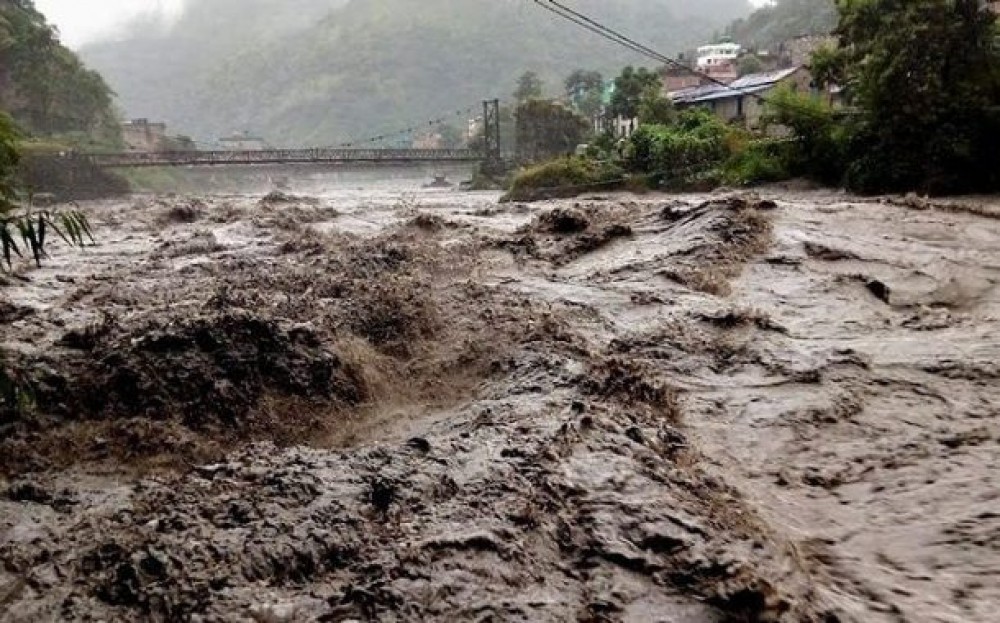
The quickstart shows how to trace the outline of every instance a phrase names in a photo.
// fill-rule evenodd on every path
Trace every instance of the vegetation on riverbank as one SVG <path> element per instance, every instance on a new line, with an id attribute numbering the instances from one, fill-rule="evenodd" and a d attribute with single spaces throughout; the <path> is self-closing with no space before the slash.
<path id="1" fill-rule="evenodd" d="M 638 116 L 641 126 L 627 140 L 595 136 L 585 158 L 533 166 L 518 173 L 513 183 L 511 198 L 561 196 L 590 189 L 604 179 L 586 175 L 597 167 L 619 167 L 621 176 L 652 189 L 678 190 L 701 189 L 715 185 L 743 186 L 801 177 L 863 193 L 918 192 L 930 194 L 997 191 L 1000 187 L 1000 153 L 994 147 L 1000 139 L 1000 53 L 996 15 L 973 0 L 916 0 L 903 4 L 891 0 L 839 3 L 838 49 L 822 49 L 814 55 L 811 69 L 818 87 L 839 86 L 843 95 L 843 107 L 833 108 L 825 96 L 780 89 L 768 94 L 761 126 L 749 131 L 739 124 L 726 124 L 704 108 L 671 113 L 654 77 L 615 110 Z M 637 74 L 626 69 L 620 81 Z"/>

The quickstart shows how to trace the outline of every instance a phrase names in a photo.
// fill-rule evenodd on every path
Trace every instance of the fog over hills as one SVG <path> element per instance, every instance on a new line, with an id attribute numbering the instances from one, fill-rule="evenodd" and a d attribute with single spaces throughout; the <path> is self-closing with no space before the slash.
<path id="1" fill-rule="evenodd" d="M 189 3 L 179 19 L 168 25 L 139 20 L 111 40 L 86 46 L 79 52 L 89 65 L 106 76 L 127 116 L 164 120 L 175 130 L 206 141 L 241 129 L 261 134 L 275 144 L 328 144 L 391 130 L 473 104 L 488 96 L 507 97 L 517 76 L 530 68 L 544 77 L 549 91 L 556 94 L 563 77 L 575 68 L 595 68 L 611 74 L 627 63 L 644 64 L 646 60 L 560 20 L 526 0 L 203 0 Z M 569 4 L 671 55 L 705 41 L 751 10 L 748 0 L 577 0 Z"/>

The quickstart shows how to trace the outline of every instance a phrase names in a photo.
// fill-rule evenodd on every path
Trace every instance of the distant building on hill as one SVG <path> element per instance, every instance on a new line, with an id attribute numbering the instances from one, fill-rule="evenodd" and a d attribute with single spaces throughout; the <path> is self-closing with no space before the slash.
<path id="1" fill-rule="evenodd" d="M 140 118 L 122 124 L 122 137 L 126 147 L 129 151 L 146 152 L 162 151 L 162 146 L 167 139 L 166 132 L 166 123 L 154 123 L 144 118 Z"/>
<path id="2" fill-rule="evenodd" d="M 218 142 L 223 150 L 238 151 L 257 151 L 267 149 L 267 142 L 262 138 L 253 135 L 245 131 L 228 137 L 220 138 Z"/>
<path id="3" fill-rule="evenodd" d="M 727 83 L 738 78 L 737 61 L 742 51 L 742 45 L 732 42 L 719 43 L 701 46 L 697 50 L 697 56 L 696 67 L 699 72 L 706 75 L 712 80 Z"/>

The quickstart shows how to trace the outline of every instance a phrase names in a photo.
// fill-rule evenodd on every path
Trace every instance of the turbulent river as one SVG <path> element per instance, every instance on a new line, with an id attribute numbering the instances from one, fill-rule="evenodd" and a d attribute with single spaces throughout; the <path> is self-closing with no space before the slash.
<path id="1" fill-rule="evenodd" d="M 1000 598 L 1000 384 L 999 212 L 995 200 L 861 199 L 825 191 L 767 188 L 755 194 L 600 196 L 527 205 L 498 203 L 499 193 L 422 188 L 434 171 L 411 170 L 391 175 L 310 173 L 272 193 L 275 175 L 237 193 L 215 185 L 212 194 L 149 195 L 85 204 L 98 244 L 80 251 L 56 244 L 41 268 L 19 263 L 3 288 L 3 336 L 11 364 L 29 373 L 36 405 L 0 421 L 0 621 L 97 620 L 287 621 L 993 621 Z"/>

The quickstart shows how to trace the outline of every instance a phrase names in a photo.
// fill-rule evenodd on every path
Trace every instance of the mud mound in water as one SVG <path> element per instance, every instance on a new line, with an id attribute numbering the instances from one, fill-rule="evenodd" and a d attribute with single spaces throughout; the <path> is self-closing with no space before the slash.
<path id="1" fill-rule="evenodd" d="M 36 412 L 46 414 L 47 418 L 18 418 L 3 439 L 7 464 L 23 452 L 54 450 L 47 443 L 31 444 L 32 436 L 43 429 L 65 442 L 76 436 L 116 435 L 128 447 L 116 448 L 106 440 L 93 448 L 96 452 L 154 454 L 165 450 L 162 445 L 179 436 L 194 445 L 192 454 L 198 456 L 211 444 L 260 438 L 283 442 L 304 441 L 333 422 L 318 422 L 319 414 L 355 407 L 368 398 L 363 372 L 324 345 L 315 331 L 307 327 L 283 328 L 276 322 L 247 313 L 226 313 L 204 317 L 126 329 L 102 326 L 85 335 L 73 331 L 62 342 L 83 350 L 73 355 L 51 359 L 35 385 Z M 272 409 L 278 402 L 293 408 L 276 418 Z M 131 432 L 122 439 L 124 421 Z"/>
<path id="2" fill-rule="evenodd" d="M 773 225 L 767 213 L 776 207 L 773 202 L 744 197 L 731 197 L 726 199 L 709 201 L 691 209 L 670 205 L 661 212 L 660 218 L 668 224 L 668 231 L 676 231 L 678 236 L 691 236 L 696 242 L 677 259 L 674 266 L 661 271 L 660 275 L 690 289 L 723 297 L 730 293 L 730 281 L 740 275 L 746 262 L 755 256 L 765 252 L 770 246 L 773 234 Z"/>
<path id="3" fill-rule="evenodd" d="M 629 206 L 619 207 L 575 204 L 573 208 L 565 207 L 555 208 L 541 214 L 530 224 L 516 232 L 516 238 L 495 241 L 495 245 L 509 250 L 518 255 L 524 255 L 560 266 L 565 265 L 583 256 L 605 247 L 617 240 L 633 237 L 633 230 L 629 223 L 635 216 Z"/>

